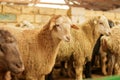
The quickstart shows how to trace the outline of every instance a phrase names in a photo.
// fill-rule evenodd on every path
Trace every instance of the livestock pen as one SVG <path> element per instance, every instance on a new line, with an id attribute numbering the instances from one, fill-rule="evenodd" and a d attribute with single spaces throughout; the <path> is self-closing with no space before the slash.
<path id="1" fill-rule="evenodd" d="M 102 30 L 105 31 L 106 36 L 110 36 L 108 35 L 112 32 L 108 29 L 103 29 L 105 28 L 99 29 L 100 28 L 93 29 L 94 25 L 108 26 L 108 24 L 107 20 L 109 20 L 109 26 L 119 26 L 120 24 L 120 0 L 0 0 L 0 27 L 4 28 L 9 27 L 7 30 L 11 33 L 16 37 L 18 44 L 21 56 L 22 56 L 23 62 L 25 66 L 25 70 L 20 74 L 11 74 L 11 80 L 43 80 L 45 79 L 40 79 L 41 74 L 42 75 L 46 75 L 46 80 L 76 80 L 74 79 L 81 80 L 83 79 L 88 80 L 119 80 L 120 76 L 119 75 L 114 73 L 114 68 L 112 75 L 106 74 L 103 73 L 102 69 L 101 56 L 99 51 L 100 45 L 101 36 L 104 35 L 104 31 L 103 34 L 99 34 Z M 39 31 L 43 30 L 44 33 L 45 25 L 46 26 L 54 26 L 49 28 L 49 30 L 54 29 L 54 33 L 58 32 L 59 30 L 60 34 L 54 34 L 48 31 L 45 32 L 48 36 L 47 38 L 43 33 L 44 37 L 42 38 L 38 38 L 42 41 L 39 42 L 36 38 L 41 37 L 36 35 Z M 50 37 L 52 35 L 56 36 L 60 39 L 67 41 L 68 42 L 61 41 L 60 43 L 60 47 L 58 51 L 53 51 L 54 49 L 54 41 L 57 41 L 57 39 L 53 40 L 53 36 L 52 38 Z M 110 59 L 112 62 L 111 55 L 108 55 L 107 58 L 102 58 L 102 60 L 106 62 L 105 66 L 114 66 L 114 63 L 110 62 L 109 61 Z M 51 18 L 56 15 L 67 16 L 70 20 L 60 19 L 57 22 L 55 17 L 52 22 L 50 22 Z M 82 28 L 82 24 L 83 25 L 90 19 L 92 23 L 88 26 Z M 92 20 L 92 19 L 97 16 L 103 16 L 107 18 L 101 18 L 99 17 L 100 20 Z M 76 28 L 78 30 L 74 30 L 67 27 L 62 28 L 60 27 L 64 25 L 65 26 L 72 26 L 72 28 Z M 104 68 L 106 71 L 110 71 L 108 67 Z M 50 55 L 52 50 L 53 53 L 58 53 L 54 55 Z M 46 46 L 47 46 L 46 50 L 42 49 Z M 40 50 L 40 54 L 42 55 L 37 55 L 37 54 Z M 61 37 L 61 33 L 63 36 L 63 32 L 65 36 Z M 46 52 L 48 53 L 47 57 L 45 56 Z M 41 68 L 39 68 L 39 65 L 42 65 Z M 95 54 L 95 57 L 93 57 L 93 54 Z M 106 60 L 108 57 L 108 61 L 107 62 Z M 63 21 L 64 22 L 59 22 L 59 21 Z M 51 44 L 51 47 L 48 45 Z M 103 22 L 101 21 L 105 21 L 105 23 Z M 52 62 L 52 66 L 50 65 Z M 78 67 L 82 66 L 82 68 Z M 27 78 L 25 79 L 25 77 L 29 77 Z M 109 62 L 110 64 L 110 65 L 108 65 Z M 77 27 L 74 26 L 77 25 Z M 119 64 L 118 67 L 120 67 Z M 50 23 L 49 25 L 47 24 Z M 78 55 L 75 54 L 77 53 Z M 0 66 L 2 65 L 1 63 Z"/>

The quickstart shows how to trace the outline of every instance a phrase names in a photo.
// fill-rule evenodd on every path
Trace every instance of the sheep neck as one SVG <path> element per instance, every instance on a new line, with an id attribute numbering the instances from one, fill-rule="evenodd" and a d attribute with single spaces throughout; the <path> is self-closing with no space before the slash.
<path id="1" fill-rule="evenodd" d="M 49 29 L 46 29 L 42 30 L 38 36 L 40 37 L 38 37 L 39 39 L 38 40 L 40 41 L 38 41 L 40 45 L 40 49 L 41 49 L 43 53 L 44 51 L 44 54 L 48 54 L 49 56 L 54 56 L 55 55 L 56 57 L 56 52 L 57 52 L 60 41 L 59 39 L 53 37 L 52 35 L 52 31 L 49 30 Z M 53 55 L 51 55 L 51 54 L 52 54 Z"/>
<path id="2" fill-rule="evenodd" d="M 92 44 L 96 43 L 96 42 L 99 38 L 101 34 L 97 32 L 96 33 L 95 27 L 98 26 L 93 23 L 93 18 L 91 21 L 90 19 L 87 23 L 86 22 L 84 26 L 82 26 L 82 28 L 85 34 L 91 43 L 94 43 Z M 90 36 L 92 37 L 89 37 Z"/>
<path id="3" fill-rule="evenodd" d="M 7 70 L 8 68 L 6 62 L 6 60 L 2 58 L 0 60 L 0 71 Z"/>

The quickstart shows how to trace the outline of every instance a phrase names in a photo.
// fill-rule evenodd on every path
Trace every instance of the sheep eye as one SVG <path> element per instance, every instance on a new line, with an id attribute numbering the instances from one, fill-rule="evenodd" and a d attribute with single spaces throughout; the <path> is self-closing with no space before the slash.
<path id="1" fill-rule="evenodd" d="M 56 25 L 56 29 L 60 31 L 61 29 L 60 25 Z"/>
<path id="2" fill-rule="evenodd" d="M 102 25 L 103 23 L 102 22 L 98 23 Z"/>
<path id="3" fill-rule="evenodd" d="M 4 52 L 4 51 L 1 45 L 0 46 L 0 51 Z"/>
<path id="4" fill-rule="evenodd" d="M 54 26 L 58 27 L 61 25 L 57 24 Z"/>

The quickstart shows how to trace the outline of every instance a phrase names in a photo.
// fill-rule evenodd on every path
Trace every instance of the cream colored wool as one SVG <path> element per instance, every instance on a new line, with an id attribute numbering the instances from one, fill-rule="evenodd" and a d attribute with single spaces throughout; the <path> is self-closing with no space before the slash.
<path id="1" fill-rule="evenodd" d="M 45 75 L 49 73 L 52 69 L 53 65 L 54 65 L 57 54 L 57 53 L 61 40 L 68 41 L 69 41 L 71 35 L 70 32 L 70 28 L 73 27 L 71 28 L 75 27 L 71 22 L 69 18 L 62 16 L 56 16 L 52 18 L 51 18 L 49 22 L 41 29 L 22 29 L 22 28 L 1 26 L 1 28 L 7 29 L 9 31 L 14 35 L 18 42 L 19 48 L 22 54 L 23 59 L 25 66 L 25 73 L 24 75 L 26 80 L 44 80 Z M 64 31 L 60 31 L 61 29 Z M 58 33 L 57 33 L 58 31 L 60 32 Z"/>
<path id="2" fill-rule="evenodd" d="M 107 36 L 103 36 L 101 39 L 101 42 L 100 51 L 102 63 L 102 71 L 104 75 L 109 75 L 107 74 L 112 75 L 113 72 L 112 72 L 109 70 L 108 72 L 106 71 L 107 65 L 109 66 L 107 67 L 113 71 L 113 69 L 110 68 L 114 68 L 115 72 L 115 74 L 120 74 L 120 60 L 119 62 L 120 58 L 120 27 L 118 26 L 113 26 L 115 27 L 111 28 L 111 35 Z M 108 60 L 112 60 L 111 59 L 114 60 L 113 57 L 110 57 L 110 59 L 108 59 L 107 58 L 107 55 L 109 55 L 112 54 L 111 56 L 114 56 L 115 58 L 115 62 L 110 63 L 106 64 L 106 61 Z M 108 65 L 114 65 L 113 67 L 111 66 Z"/>
<path id="3" fill-rule="evenodd" d="M 56 63 L 63 60 L 68 60 L 71 55 L 71 53 L 75 52 L 74 53 L 73 55 L 74 59 L 74 66 L 76 73 L 76 79 L 78 80 L 82 80 L 82 77 L 83 67 L 86 62 L 87 61 L 91 61 L 92 56 L 92 52 L 95 44 L 97 40 L 100 36 L 102 34 L 108 34 L 109 31 L 110 33 L 110 27 L 109 27 L 107 19 L 103 17 L 103 19 L 100 18 L 100 16 L 95 16 L 97 17 L 94 17 L 85 22 L 84 24 L 79 26 L 80 29 L 76 31 L 73 30 L 72 33 L 72 37 L 73 35 L 72 39 L 74 39 L 69 43 L 67 43 L 63 42 L 60 47 L 58 57 L 57 55 L 57 59 Z M 103 23 L 102 25 L 104 26 L 104 30 L 102 32 L 101 30 L 102 28 L 101 23 Z"/>

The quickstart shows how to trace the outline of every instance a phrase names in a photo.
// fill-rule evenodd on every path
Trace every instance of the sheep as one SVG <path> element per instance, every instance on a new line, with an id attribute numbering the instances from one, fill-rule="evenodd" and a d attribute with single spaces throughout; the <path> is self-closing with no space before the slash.
<path id="1" fill-rule="evenodd" d="M 32 24 L 28 21 L 26 20 L 21 21 L 23 22 L 18 23 L 15 25 L 16 27 L 27 28 L 33 29 L 36 28 L 32 25 L 34 24 Z"/>
<path id="2" fill-rule="evenodd" d="M 114 22 L 115 24 L 115 26 L 120 26 L 120 21 L 119 20 Z"/>
<path id="3" fill-rule="evenodd" d="M 102 34 L 97 41 L 94 47 L 92 55 L 92 66 L 93 68 L 98 67 L 100 67 L 100 61 L 101 63 L 100 59 L 100 55 L 99 51 L 100 45 L 100 40 L 102 36 Z M 110 28 L 114 27 L 115 24 L 114 23 L 112 20 L 108 19 L 108 21 Z"/>
<path id="4" fill-rule="evenodd" d="M 108 22 L 111 29 L 114 25 L 115 25 L 113 21 L 109 19 Z"/>
<path id="5" fill-rule="evenodd" d="M 62 46 L 60 48 L 58 58 L 57 57 L 56 62 L 62 60 L 71 55 L 73 55 L 73 63 L 72 63 L 75 70 L 75 75 L 76 73 L 75 79 L 80 80 L 82 80 L 82 77 L 83 67 L 85 64 L 89 66 L 86 70 L 87 71 L 89 71 L 89 72 L 86 72 L 86 77 L 91 77 L 90 72 L 90 69 L 89 69 L 91 64 L 91 60 L 93 48 L 97 40 L 100 36 L 102 34 L 109 35 L 110 33 L 110 29 L 107 18 L 104 16 L 97 16 L 90 19 L 91 20 L 85 21 L 87 22 L 78 28 L 80 29 L 76 31 L 72 31 L 72 34 L 73 38 L 70 43 L 65 43 L 61 44 Z M 62 56 L 63 58 L 63 59 L 61 58 Z"/>
<path id="6" fill-rule="evenodd" d="M 113 26 L 115 27 L 111 28 L 111 35 L 107 36 L 103 36 L 101 39 L 100 53 L 101 55 L 102 73 L 105 75 L 112 75 L 113 73 L 116 74 L 120 74 L 120 68 L 119 70 L 120 66 L 120 61 L 119 63 L 120 55 L 120 48 L 119 43 L 120 45 L 120 38 L 119 40 L 120 34 L 120 30 L 119 32 L 120 28 L 119 26 Z M 107 60 L 108 62 L 106 66 L 106 64 Z M 108 68 L 108 71 L 105 69 Z M 114 73 L 113 71 L 114 68 Z"/>
<path id="7" fill-rule="evenodd" d="M 0 77 L 0 80 L 11 80 L 11 75 L 10 73 L 12 73 L 16 74 L 20 73 L 24 71 L 24 65 L 21 57 L 20 52 L 17 45 L 16 40 L 12 34 L 11 36 L 11 33 L 5 30 L 1 29 L 0 30 L 0 75 L 1 73 Z"/>
<path id="8" fill-rule="evenodd" d="M 24 73 L 25 77 L 26 80 L 44 80 L 45 75 L 49 73 L 50 73 L 51 70 L 55 63 L 55 61 L 59 47 L 61 40 L 68 42 L 71 40 L 70 28 L 78 29 L 78 27 L 72 24 L 71 20 L 67 17 L 66 16 L 56 15 L 57 16 L 53 16 L 49 21 L 42 29 L 38 29 L 22 30 L 14 28 L 8 27 L 10 28 L 3 27 L 9 30 L 15 37 L 17 40 L 19 44 L 18 44 L 22 55 L 25 66 L 25 68 L 26 68 Z"/>
<path id="9" fill-rule="evenodd" d="M 65 65 L 60 65 L 61 71 L 60 71 L 60 74 L 62 74 L 62 76 L 65 76 L 66 77 L 68 76 L 68 77 L 74 78 L 75 77 L 74 75 L 75 75 L 75 73 L 73 66 L 71 63 L 72 63 L 72 60 L 73 58 L 71 58 L 73 55 L 71 55 L 72 53 L 67 55 L 66 54 L 60 54 L 60 55 L 59 54 L 56 62 L 57 62 L 57 64 L 58 64 L 58 62 L 60 62 L 60 61 L 65 64 Z M 92 68 L 100 67 L 100 54 L 99 55 L 100 39 L 102 35 L 97 40 L 93 50 L 93 53 L 92 53 Z M 111 20 L 108 19 L 108 22 L 111 29 L 114 26 L 114 22 Z M 71 66 L 70 68 L 68 68 L 65 66 L 66 64 L 69 64 L 69 66 Z M 63 53 L 64 52 L 64 50 L 60 50 L 63 51 L 63 52 L 60 52 L 60 53 Z M 63 57 L 65 55 L 65 57 Z M 69 53 L 69 52 L 66 52 Z M 70 70 L 67 69 L 70 69 Z M 72 51 L 71 52 L 72 52 Z M 59 63 L 60 64 L 60 63 Z M 58 66 L 58 65 L 57 65 Z M 66 67 L 66 68 L 65 67 Z M 71 70 L 71 71 L 70 71 Z"/>

